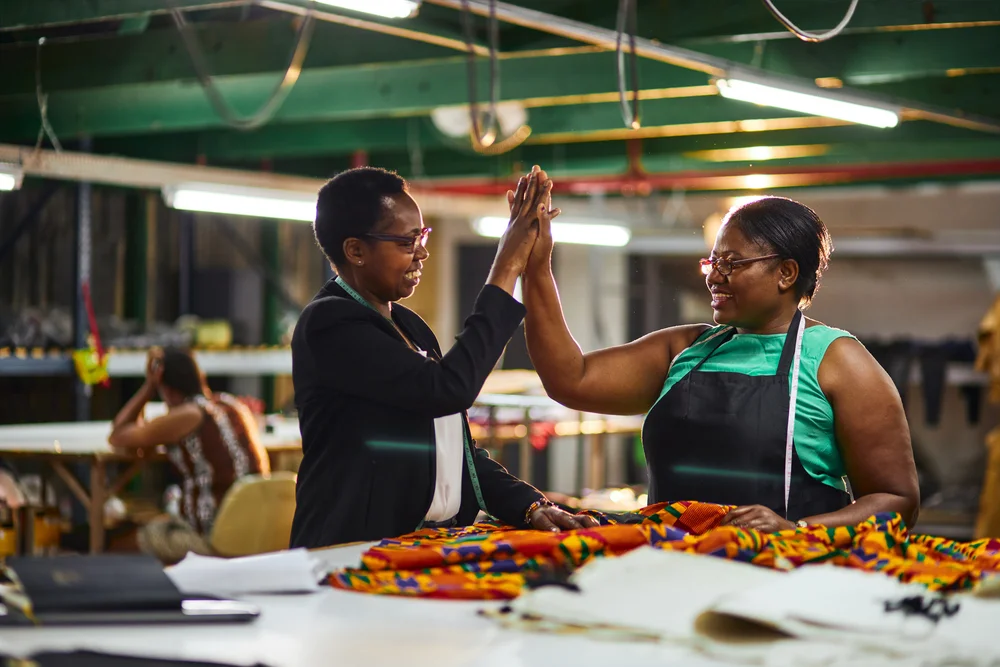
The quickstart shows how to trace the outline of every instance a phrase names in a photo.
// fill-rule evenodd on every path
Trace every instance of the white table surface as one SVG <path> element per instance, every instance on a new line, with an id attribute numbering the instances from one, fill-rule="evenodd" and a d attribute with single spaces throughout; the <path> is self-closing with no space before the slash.
<path id="1" fill-rule="evenodd" d="M 85 455 L 110 454 L 114 451 L 107 441 L 111 428 L 111 421 L 92 421 L 90 422 L 75 422 L 11 425 L 0 426 L 0 452 L 9 451 L 47 453 L 60 453 L 70 455 Z M 298 420 L 281 419 L 273 421 L 274 433 L 261 432 L 260 440 L 265 449 L 281 449 L 295 443 L 300 443 L 301 439 Z"/>
<path id="2" fill-rule="evenodd" d="M 262 609 L 261 617 L 252 623 L 229 625 L 118 626 L 78 628 L 25 628 L 0 630 L 0 651 L 24 656 L 42 650 L 83 649 L 250 665 L 259 662 L 272 667 L 311 667 L 323 665 L 355 665 L 396 667 L 449 666 L 522 667 L 645 665 L 676 665 L 680 667 L 721 667 L 726 664 L 706 659 L 683 648 L 657 644 L 609 642 L 577 637 L 554 636 L 502 629 L 493 621 L 477 615 L 477 610 L 503 603 L 427 600 L 364 594 L 328 588 L 314 594 L 246 597 Z M 322 557 L 333 566 L 356 565 L 367 544 L 322 552 Z"/>

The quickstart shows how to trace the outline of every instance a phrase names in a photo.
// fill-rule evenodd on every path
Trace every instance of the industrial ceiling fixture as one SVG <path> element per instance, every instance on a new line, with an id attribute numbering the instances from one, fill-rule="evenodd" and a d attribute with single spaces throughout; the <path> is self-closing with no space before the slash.
<path id="1" fill-rule="evenodd" d="M 629 228 L 623 225 L 614 225 L 581 220 L 575 222 L 563 221 L 552 223 L 552 233 L 554 241 L 558 243 L 575 244 L 614 247 L 622 247 L 628 244 L 631 237 L 631 232 Z M 500 238 L 508 226 L 509 222 L 507 218 L 499 217 L 483 217 L 474 221 L 473 227 L 477 234 L 491 238 Z"/>
<path id="2" fill-rule="evenodd" d="M 335 7 L 392 19 L 409 18 L 416 14 L 420 5 L 420 0 L 315 0 L 319 3 Z"/>
<path id="3" fill-rule="evenodd" d="M 898 125 L 900 108 L 887 104 L 882 105 L 872 101 L 867 97 L 855 102 L 849 92 L 842 90 L 832 92 L 827 89 L 786 83 L 776 78 L 771 79 L 736 72 L 730 77 L 715 81 L 719 94 L 726 98 L 790 110 L 812 115 L 833 118 L 880 128 L 890 128 Z"/>
<path id="4" fill-rule="evenodd" d="M 19 165 L 13 164 L 0 163 L 0 191 L 10 191 L 19 189 L 23 179 L 23 170 Z"/>
<path id="5" fill-rule="evenodd" d="M 316 196 L 285 191 L 262 188 L 251 188 L 203 183 L 187 183 L 163 187 L 162 192 L 167 205 L 176 209 L 189 211 L 310 222 L 314 222 L 316 211 Z"/>

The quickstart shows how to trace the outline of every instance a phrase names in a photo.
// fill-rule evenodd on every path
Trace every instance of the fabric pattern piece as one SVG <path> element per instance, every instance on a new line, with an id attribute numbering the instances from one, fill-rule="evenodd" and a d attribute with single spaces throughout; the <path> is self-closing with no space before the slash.
<path id="1" fill-rule="evenodd" d="M 458 529 L 427 529 L 379 543 L 363 554 L 361 568 L 340 570 L 330 574 L 330 584 L 337 588 L 368 593 L 451 599 L 513 599 L 527 586 L 566 579 L 567 574 L 596 556 L 616 556 L 645 544 L 658 548 L 730 559 L 770 568 L 788 570 L 814 563 L 828 563 L 862 570 L 882 572 L 904 582 L 920 583 L 932 590 L 966 590 L 988 575 L 1000 576 L 1000 538 L 962 543 L 931 536 L 910 534 L 897 514 L 878 514 L 855 526 L 832 528 L 816 526 L 768 534 L 719 524 L 731 507 L 688 501 L 652 505 L 639 512 L 640 517 L 585 512 L 599 520 L 599 527 L 556 533 L 513 529 L 491 522 Z"/>

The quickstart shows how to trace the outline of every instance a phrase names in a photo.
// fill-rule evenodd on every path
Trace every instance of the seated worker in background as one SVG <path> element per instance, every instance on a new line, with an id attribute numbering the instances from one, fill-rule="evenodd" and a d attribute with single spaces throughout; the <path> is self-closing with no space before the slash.
<path id="1" fill-rule="evenodd" d="M 787 198 L 767 197 L 733 208 L 723 221 L 710 258 L 701 261 L 717 326 L 701 324 L 670 327 L 628 344 L 583 354 L 567 328 L 550 265 L 552 246 L 550 216 L 541 214 L 539 236 L 527 266 L 523 287 L 528 351 L 550 397 L 573 409 L 606 414 L 646 414 L 642 437 L 650 478 L 649 501 L 690 500 L 737 505 L 723 523 L 770 532 L 812 523 L 832 526 L 853 525 L 878 512 L 898 512 L 911 527 L 918 512 L 919 494 L 908 426 L 899 395 L 884 370 L 852 335 L 804 317 L 828 262 L 833 243 L 825 225 L 811 209 Z"/>
<path id="2" fill-rule="evenodd" d="M 18 509 L 25 505 L 25 494 L 17 478 L 17 474 L 12 467 L 0 458 L 0 506 L 5 506 L 11 509 Z"/>
<path id="3" fill-rule="evenodd" d="M 453 348 L 444 356 L 433 332 L 419 316 L 396 303 L 412 295 L 419 282 L 430 228 L 424 226 L 420 209 L 408 192 L 406 182 L 394 173 L 372 167 L 345 171 L 328 182 L 319 192 L 314 230 L 318 244 L 339 275 L 327 283 L 300 316 L 292 339 L 293 377 L 302 438 L 303 457 L 297 479 L 297 505 L 292 530 L 291 547 L 313 547 L 398 536 L 422 527 L 465 526 L 473 523 L 480 510 L 514 526 L 554 530 L 596 525 L 591 517 L 576 517 L 549 504 L 538 490 L 512 476 L 471 441 L 467 413 L 525 313 L 511 294 L 537 235 L 537 210 L 547 202 L 550 185 L 534 173 L 521 179 L 512 201 L 512 214 L 487 281 Z"/>
<path id="4" fill-rule="evenodd" d="M 145 382 L 114 419 L 109 441 L 112 446 L 125 449 L 144 448 L 166 445 L 169 459 L 182 478 L 181 516 L 158 518 L 140 530 L 138 538 L 140 548 L 167 563 L 178 562 L 189 551 L 205 555 L 212 554 L 207 541 L 218 508 L 225 494 L 237 479 L 247 474 L 269 474 L 269 460 L 259 441 L 258 426 L 247 408 L 233 397 L 223 393 L 212 394 L 193 356 L 187 351 L 168 349 L 150 351 Z M 165 415 L 145 422 L 141 416 L 146 403 L 159 397 L 169 408 Z"/>

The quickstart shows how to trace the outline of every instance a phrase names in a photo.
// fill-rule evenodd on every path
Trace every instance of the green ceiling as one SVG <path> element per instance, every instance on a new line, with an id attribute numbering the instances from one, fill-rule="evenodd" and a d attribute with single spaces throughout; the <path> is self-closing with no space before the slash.
<path id="1" fill-rule="evenodd" d="M 265 100 L 281 76 L 295 38 L 297 16 L 242 2 L 219 0 L 107 0 L 69 1 L 1 0 L 0 9 L 0 142 L 34 144 L 40 124 L 36 82 L 37 38 L 47 37 L 40 51 L 41 78 L 52 128 L 69 148 L 82 136 L 92 137 L 94 151 L 148 158 L 258 168 L 324 176 L 350 165 L 360 151 L 369 162 L 423 178 L 503 180 L 533 161 L 564 175 L 613 176 L 680 173 L 705 174 L 704 184 L 693 179 L 690 187 L 723 188 L 707 176 L 738 173 L 813 173 L 811 184 L 822 184 L 831 168 L 854 180 L 904 180 L 932 175 L 978 178 L 1000 173 L 1000 135 L 924 120 L 909 120 L 890 130 L 835 125 L 791 112 L 727 100 L 716 95 L 707 74 L 652 60 L 641 60 L 642 130 L 625 131 L 618 104 L 615 54 L 542 32 L 505 24 L 501 32 L 501 98 L 525 102 L 532 132 L 525 144 L 501 156 L 477 155 L 466 142 L 444 137 L 428 119 L 432 108 L 469 102 L 459 13 L 427 2 L 414 20 L 386 21 L 344 13 L 391 32 L 403 28 L 411 38 L 319 20 L 302 75 L 274 119 L 254 133 L 226 129 L 195 78 L 191 61 L 166 11 L 172 3 L 185 7 L 221 93 L 241 113 L 251 113 Z M 839 79 L 847 87 L 941 108 L 1000 119 L 1000 3 L 995 0 L 862 0 L 847 31 L 826 43 L 803 43 L 784 30 L 758 0 L 639 0 L 640 36 L 779 73 L 811 79 Z M 520 0 L 522 6 L 608 28 L 613 26 L 616 1 Z M 845 12 L 848 0 L 774 0 L 784 13 L 807 29 L 831 28 Z M 698 151 L 763 145 L 805 147 L 801 156 L 753 163 L 739 153 L 704 155 Z M 487 60 L 480 57 L 480 101 L 485 97 Z M 485 20 L 477 17 L 478 46 L 486 42 Z M 304 6 L 306 0 L 285 0 L 286 4 Z"/>

